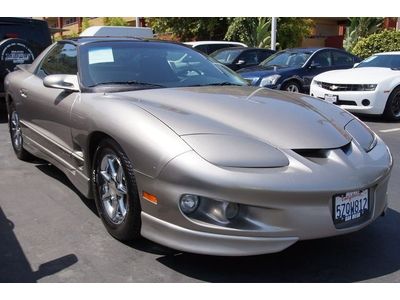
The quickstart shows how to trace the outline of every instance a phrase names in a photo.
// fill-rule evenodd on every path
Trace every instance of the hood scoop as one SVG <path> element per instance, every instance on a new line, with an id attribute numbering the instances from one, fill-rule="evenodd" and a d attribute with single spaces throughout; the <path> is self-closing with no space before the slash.
<path id="1" fill-rule="evenodd" d="M 351 142 L 350 142 L 345 145 L 341 147 L 337 148 L 327 149 L 292 149 L 292 152 L 293 151 L 299 155 L 313 162 L 318 163 L 322 163 L 329 155 L 331 151 L 340 149 L 341 150 L 347 155 L 350 153 L 351 149 Z"/>

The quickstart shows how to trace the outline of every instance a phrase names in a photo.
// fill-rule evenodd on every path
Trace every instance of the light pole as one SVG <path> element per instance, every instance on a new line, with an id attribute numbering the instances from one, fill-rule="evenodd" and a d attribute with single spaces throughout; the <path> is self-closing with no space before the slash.
<path id="1" fill-rule="evenodd" d="M 271 50 L 276 50 L 276 44 L 277 26 L 277 17 L 272 17 L 271 26 Z"/>
<path id="2" fill-rule="evenodd" d="M 136 23 L 136 27 L 141 27 L 140 21 L 140 17 L 136 17 L 135 19 Z"/>

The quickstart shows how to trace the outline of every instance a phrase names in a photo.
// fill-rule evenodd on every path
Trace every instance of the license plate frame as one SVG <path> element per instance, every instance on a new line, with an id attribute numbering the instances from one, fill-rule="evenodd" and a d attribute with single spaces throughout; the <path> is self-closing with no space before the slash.
<path id="1" fill-rule="evenodd" d="M 368 219 L 371 213 L 372 209 L 372 203 L 370 195 L 370 189 L 363 189 L 359 190 L 353 191 L 337 194 L 332 197 L 332 215 L 333 221 L 336 227 L 347 227 L 352 225 L 356 223 L 360 223 Z"/>
<path id="2" fill-rule="evenodd" d="M 329 103 L 335 104 L 338 100 L 339 99 L 338 95 L 330 94 L 325 94 L 324 96 L 324 100 Z"/>

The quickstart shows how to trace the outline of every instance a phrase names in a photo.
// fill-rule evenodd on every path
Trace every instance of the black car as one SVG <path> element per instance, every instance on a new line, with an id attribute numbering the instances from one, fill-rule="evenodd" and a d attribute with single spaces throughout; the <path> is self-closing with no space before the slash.
<path id="1" fill-rule="evenodd" d="M 215 51 L 210 56 L 231 69 L 236 71 L 240 69 L 258 65 L 261 62 L 276 52 L 276 51 L 268 49 L 258 48 L 230 47 L 232 48 L 226 48 Z"/>
<path id="2" fill-rule="evenodd" d="M 47 47 L 51 44 L 51 35 L 46 21 L 26 18 L 0 18 L 0 98 L 4 96 L 4 78 L 9 72 L 13 71 L 16 65 L 21 64 L 29 64 Z"/>
<path id="3" fill-rule="evenodd" d="M 308 92 L 313 77 L 321 73 L 332 70 L 352 68 L 354 64 L 360 62 L 362 59 L 343 50 L 334 48 L 296 48 L 281 51 L 271 56 L 256 66 L 239 70 L 239 74 L 250 82 L 255 86 L 263 86 L 268 88 L 285 90 L 295 92 Z"/>

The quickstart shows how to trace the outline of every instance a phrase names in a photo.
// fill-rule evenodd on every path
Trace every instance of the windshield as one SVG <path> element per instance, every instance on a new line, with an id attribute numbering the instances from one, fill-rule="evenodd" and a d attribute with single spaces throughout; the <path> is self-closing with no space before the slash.
<path id="1" fill-rule="evenodd" d="M 235 73 L 228 72 L 213 60 L 185 46 L 170 43 L 133 41 L 112 41 L 91 43 L 80 46 L 80 72 L 83 85 L 87 87 L 118 85 L 129 85 L 132 89 L 151 88 L 220 85 L 247 85 L 247 82 Z"/>
<path id="2" fill-rule="evenodd" d="M 230 64 L 239 56 L 242 51 L 241 49 L 236 49 L 238 50 L 224 50 L 212 53 L 211 56 L 212 57 L 221 63 L 226 64 Z"/>
<path id="3" fill-rule="evenodd" d="M 265 66 L 292 67 L 299 67 L 303 65 L 311 55 L 313 53 L 311 52 L 297 52 L 285 51 L 281 51 L 267 58 L 267 59 L 260 63 L 260 65 Z"/>
<path id="4" fill-rule="evenodd" d="M 374 55 L 367 58 L 360 63 L 357 67 L 357 68 L 366 67 L 380 67 L 385 68 L 400 69 L 400 55 L 396 55 L 392 54 L 394 55 Z"/>

